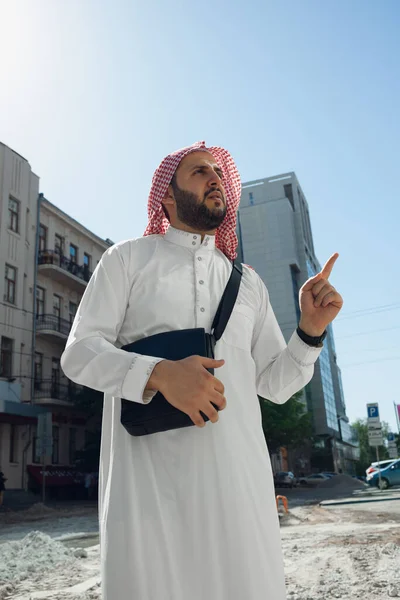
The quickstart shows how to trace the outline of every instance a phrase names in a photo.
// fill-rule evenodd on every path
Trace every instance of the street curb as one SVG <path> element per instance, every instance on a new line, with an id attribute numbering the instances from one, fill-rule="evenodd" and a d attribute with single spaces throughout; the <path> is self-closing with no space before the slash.
<path id="1" fill-rule="evenodd" d="M 379 498 L 357 499 L 347 499 L 335 501 L 323 501 L 318 504 L 321 506 L 336 506 L 341 505 L 358 504 L 365 503 L 382 502 L 389 501 L 400 500 L 400 496 L 394 497 L 386 497 Z"/>

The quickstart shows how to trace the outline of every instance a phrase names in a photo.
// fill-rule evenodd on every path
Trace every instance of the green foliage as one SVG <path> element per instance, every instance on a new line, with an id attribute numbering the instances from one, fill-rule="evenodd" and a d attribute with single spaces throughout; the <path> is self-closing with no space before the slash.
<path id="1" fill-rule="evenodd" d="M 265 437 L 269 448 L 271 452 L 275 452 L 281 446 L 291 449 L 300 448 L 312 438 L 312 419 L 310 414 L 305 410 L 305 406 L 298 398 L 302 396 L 300 391 L 290 399 L 285 404 L 279 405 L 259 397 L 262 416 L 262 423 Z"/>
<path id="2" fill-rule="evenodd" d="M 361 476 L 365 476 L 365 472 L 372 462 L 376 462 L 376 448 L 369 446 L 368 439 L 368 430 L 367 419 L 359 419 L 351 425 L 356 431 L 359 443 L 360 453 L 360 458 L 356 465 L 356 473 Z M 378 449 L 380 461 L 388 458 L 388 449 L 384 446 L 380 446 Z M 383 422 L 382 425 L 383 436 L 386 440 L 389 428 L 387 423 Z"/>

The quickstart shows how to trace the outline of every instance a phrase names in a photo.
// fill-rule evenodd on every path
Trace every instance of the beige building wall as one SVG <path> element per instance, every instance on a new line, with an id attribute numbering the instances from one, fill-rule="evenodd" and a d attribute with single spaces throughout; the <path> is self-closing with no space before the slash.
<path id="1" fill-rule="evenodd" d="M 0 142 L 0 351 L 0 402 L 18 403 L 31 401 L 31 371 L 35 254 L 36 220 L 39 179 L 32 171 L 28 161 L 5 145 Z M 24 460 L 24 451 L 29 440 L 29 425 L 20 421 L 24 420 L 15 416 L 12 423 L 6 422 L 11 417 L 0 414 L 0 465 L 8 480 L 6 484 L 7 488 L 20 488 L 22 484 L 22 467 Z"/>
<path id="2" fill-rule="evenodd" d="M 38 410 L 50 411 L 53 416 L 54 448 L 52 464 L 71 465 L 75 451 L 84 447 L 87 424 L 85 416 L 79 412 L 72 401 L 76 388 L 62 373 L 59 363 L 76 309 L 81 299 L 91 274 L 111 242 L 102 240 L 39 194 L 39 177 L 33 173 L 27 160 L 0 142 L 0 419 L 0 466 L 8 480 L 5 485 L 9 489 L 19 489 L 26 485 L 26 465 L 38 463 L 35 453 L 35 441 Z M 36 244 L 38 240 L 39 250 L 35 299 Z M 38 209 L 40 227 L 37 233 Z"/>

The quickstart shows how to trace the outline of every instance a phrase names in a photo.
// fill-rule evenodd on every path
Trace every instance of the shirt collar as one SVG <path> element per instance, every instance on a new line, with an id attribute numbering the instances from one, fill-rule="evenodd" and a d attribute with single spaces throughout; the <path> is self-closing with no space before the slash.
<path id="1" fill-rule="evenodd" d="M 206 235 L 202 241 L 200 234 L 196 234 L 177 229 L 171 226 L 170 225 L 167 231 L 164 236 L 167 241 L 177 245 L 183 246 L 193 250 L 197 250 L 201 247 L 202 249 L 213 250 L 215 249 L 215 236 Z"/>

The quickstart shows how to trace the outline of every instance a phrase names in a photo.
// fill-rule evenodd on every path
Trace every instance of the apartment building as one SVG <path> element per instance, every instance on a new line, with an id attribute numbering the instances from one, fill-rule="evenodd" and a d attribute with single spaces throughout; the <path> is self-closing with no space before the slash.
<path id="1" fill-rule="evenodd" d="M 88 424 L 86 416 L 74 403 L 82 389 L 63 376 L 60 366 L 60 359 L 76 311 L 88 281 L 103 253 L 113 242 L 101 239 L 54 205 L 39 192 L 39 177 L 33 173 L 28 161 L 0 142 L 0 466 L 8 479 L 8 489 L 19 489 L 27 486 L 27 473 L 37 474 L 40 464 L 36 442 L 38 414 L 51 412 L 53 425 L 53 451 L 46 464 L 69 466 L 73 463 L 75 452 L 83 447 Z"/>
<path id="2" fill-rule="evenodd" d="M 111 241 L 104 241 L 84 227 L 41 195 L 39 201 L 39 219 L 35 316 L 35 324 L 34 383 L 33 400 L 35 405 L 51 410 L 53 414 L 53 448 L 52 465 L 72 465 L 76 451 L 85 446 L 86 417 L 75 408 L 74 398 L 83 390 L 64 376 L 60 366 L 60 360 L 75 315 L 86 286 L 96 266 L 105 250 L 109 247 Z M 35 443 L 32 445 L 32 464 L 38 463 L 35 453 Z"/>

